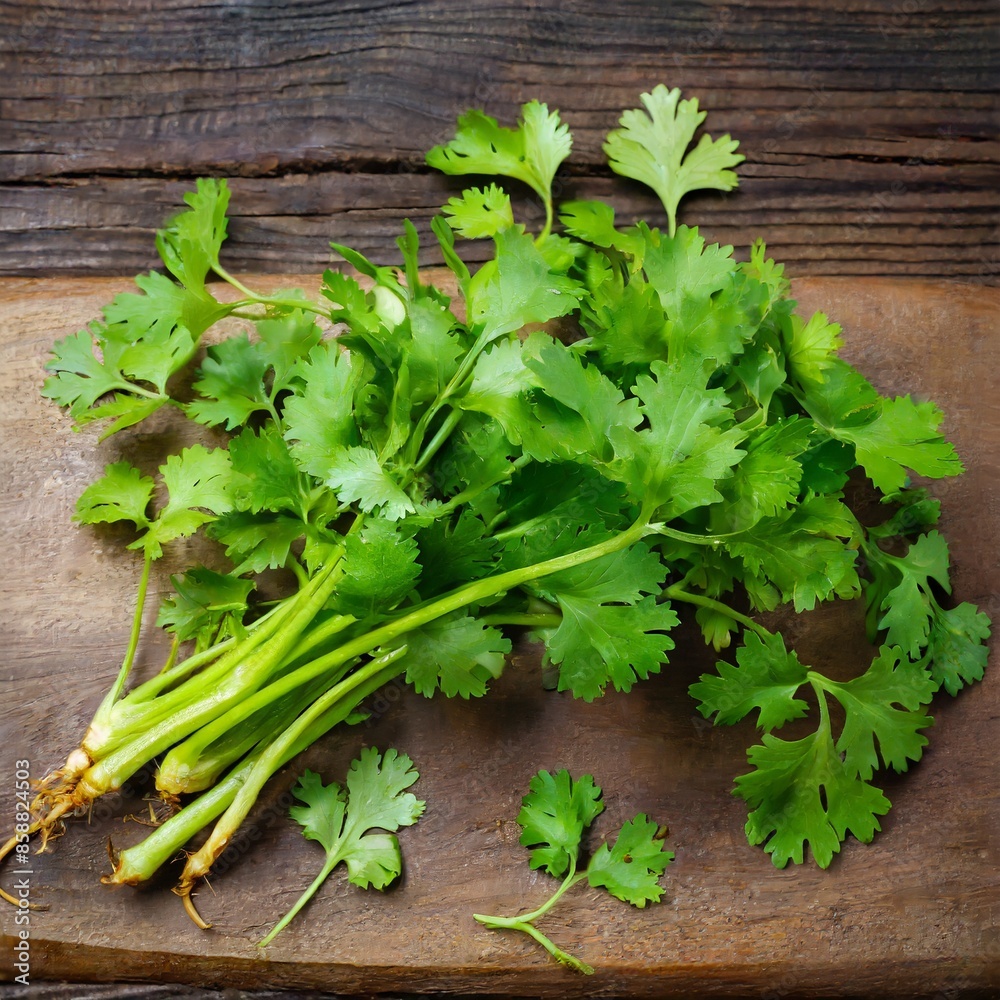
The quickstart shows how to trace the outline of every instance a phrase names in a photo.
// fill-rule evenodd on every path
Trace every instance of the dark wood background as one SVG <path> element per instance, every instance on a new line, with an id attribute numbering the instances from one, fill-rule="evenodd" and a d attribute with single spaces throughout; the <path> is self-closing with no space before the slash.
<path id="1" fill-rule="evenodd" d="M 971 472 L 950 488 L 956 595 L 1000 613 L 996 328 L 1000 258 L 998 103 L 1000 8 L 995 0 L 831 0 L 488 2 L 484 0 L 0 0 L 0 310 L 4 380 L 0 461 L 4 547 L 0 744 L 4 776 L 24 739 L 40 755 L 73 742 L 107 682 L 107 651 L 121 646 L 115 628 L 135 580 L 130 565 L 95 556 L 91 538 L 68 525 L 73 500 L 100 456 L 36 395 L 47 346 L 86 321 L 112 293 L 95 275 L 130 275 L 157 264 L 152 236 L 200 175 L 229 176 L 234 193 L 225 259 L 231 271 L 315 274 L 329 263 L 331 238 L 391 263 L 404 215 L 426 234 L 432 215 L 462 184 L 426 169 L 424 151 L 451 136 L 457 114 L 475 105 L 511 125 L 522 103 L 535 97 L 560 110 L 576 136 L 573 157 L 558 179 L 563 197 L 608 197 L 622 213 L 659 221 L 653 194 L 610 175 L 599 146 L 641 92 L 663 82 L 701 100 L 711 134 L 732 133 L 746 156 L 738 192 L 689 198 L 681 214 L 711 238 L 743 248 L 760 236 L 799 284 L 800 299 L 843 322 L 850 349 L 894 391 L 924 390 L 940 402 Z M 689 645 L 682 673 L 603 710 L 596 730 L 588 708 L 547 701 L 549 750 L 571 747 L 553 766 L 607 759 L 609 791 L 629 792 L 630 757 L 605 752 L 617 743 L 669 773 L 661 788 L 640 780 L 651 807 L 668 811 L 680 857 L 670 905 L 647 912 L 657 931 L 632 942 L 629 915 L 606 906 L 600 938 L 586 894 L 556 929 L 585 944 L 606 971 L 594 986 L 568 979 L 528 945 L 477 933 L 466 918 L 481 888 L 516 909 L 529 878 L 511 825 L 524 777 L 539 763 L 508 748 L 538 750 L 534 731 L 503 743 L 521 771 L 472 760 L 495 785 L 473 787 L 448 765 L 486 731 L 524 716 L 519 684 L 536 697 L 531 676 L 472 712 L 415 704 L 404 748 L 427 759 L 428 798 L 457 804 L 415 849 L 429 878 L 450 837 L 473 846 L 483 866 L 418 892 L 414 910 L 431 930 L 416 940 L 394 910 L 346 896 L 323 931 L 305 931 L 265 974 L 250 960 L 241 921 L 270 895 L 249 864 L 218 888 L 222 931 L 199 940 L 170 904 L 150 916 L 149 897 L 109 896 L 97 883 L 103 832 L 80 830 L 39 861 L 38 892 L 69 902 L 40 925 L 38 966 L 25 1000 L 240 998 L 248 986 L 310 985 L 396 996 L 408 983 L 392 956 L 410 955 L 420 990 L 576 994 L 811 996 L 988 997 L 1000 986 L 996 867 L 1000 801 L 983 734 L 999 717 L 996 679 L 939 708 L 930 757 L 904 781 L 882 837 L 868 850 L 853 844 L 827 875 L 808 868 L 778 873 L 740 838 L 745 811 L 728 793 L 752 733 L 698 729 L 674 698 L 708 658 Z M 395 935 L 367 982 L 335 957 L 337 943 L 356 955 L 365 925 Z M 308 866 L 303 841 L 285 827 L 265 860 L 292 889 Z M 842 632 L 831 627 L 804 635 L 819 658 L 841 652 Z M 680 721 L 661 736 L 636 724 L 667 711 Z M 98 985 L 125 976 L 146 985 Z"/>
<path id="2" fill-rule="evenodd" d="M 656 216 L 652 194 L 611 178 L 599 149 L 604 135 L 643 91 L 663 82 L 701 100 L 712 134 L 732 133 L 747 157 L 738 194 L 692 198 L 683 212 L 716 239 L 742 247 L 761 235 L 794 275 L 904 275 L 996 283 L 998 271 L 998 80 L 1000 76 L 1000 6 L 993 0 L 675 0 L 575 0 L 563 4 L 535 0 L 223 0 L 1 0 L 0 13 L 0 275 L 130 274 L 156 263 L 150 237 L 199 174 L 235 177 L 232 234 L 226 258 L 233 270 L 312 272 L 328 263 L 331 238 L 391 262 L 402 215 L 426 232 L 429 219 L 458 184 L 427 170 L 424 151 L 451 135 L 457 114 L 474 105 L 511 124 L 522 102 L 535 97 L 560 110 L 577 137 L 572 161 L 559 178 L 565 196 L 611 196 L 623 212 Z"/>

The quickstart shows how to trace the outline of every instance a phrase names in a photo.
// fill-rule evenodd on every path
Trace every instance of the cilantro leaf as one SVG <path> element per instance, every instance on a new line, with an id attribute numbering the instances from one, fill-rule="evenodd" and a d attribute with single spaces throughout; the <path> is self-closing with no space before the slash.
<path id="1" fill-rule="evenodd" d="M 270 394 L 264 380 L 270 369 L 269 360 L 263 355 L 258 345 L 251 342 L 246 332 L 209 347 L 205 359 L 200 366 L 199 377 L 193 386 L 202 397 L 188 404 L 187 411 L 194 420 L 209 426 L 224 424 L 228 431 L 244 425 L 249 417 L 257 411 L 272 412 Z"/>
<path id="2" fill-rule="evenodd" d="M 199 178 L 194 192 L 187 193 L 184 199 L 189 208 L 175 216 L 169 225 L 157 233 L 156 246 L 167 269 L 187 288 L 193 292 L 205 296 L 205 281 L 209 271 L 218 267 L 221 246 L 226 237 L 228 222 L 226 215 L 230 197 L 230 192 L 226 180 Z"/>
<path id="3" fill-rule="evenodd" d="M 795 652 L 787 650 L 779 633 L 763 637 L 747 629 L 742 646 L 736 652 L 737 667 L 721 660 L 716 663 L 717 674 L 701 674 L 700 681 L 689 688 L 689 693 L 699 702 L 698 710 L 706 719 L 714 714 L 716 724 L 734 724 L 754 710 L 758 710 L 757 726 L 767 732 L 782 726 L 787 722 L 804 716 L 808 711 L 808 703 L 794 696 L 807 680 L 808 668 L 801 664 Z"/>
<path id="4" fill-rule="evenodd" d="M 149 526 L 147 511 L 153 495 L 154 479 L 143 475 L 126 460 L 107 465 L 101 478 L 90 485 L 78 499 L 74 518 L 82 523 L 111 523 L 123 520 L 129 521 L 141 530 Z"/>
<path id="5" fill-rule="evenodd" d="M 396 831 L 402 827 L 413 825 L 424 812 L 425 804 L 407 790 L 419 777 L 409 757 L 390 748 L 383 754 L 375 748 L 364 748 L 352 763 L 343 786 L 335 782 L 324 786 L 319 774 L 306 770 L 292 791 L 303 804 L 290 807 L 290 814 L 303 828 L 303 836 L 320 844 L 326 853 L 326 859 L 319 875 L 291 909 L 259 943 L 262 948 L 274 939 L 312 897 L 325 880 L 339 864 L 345 863 L 350 883 L 363 888 L 384 889 L 402 873 L 402 858 Z"/>
<path id="6" fill-rule="evenodd" d="M 444 208 L 449 224 L 458 234 L 471 239 L 490 237 L 514 225 L 512 210 L 509 195 L 494 183 L 485 188 L 474 188 L 464 191 L 460 198 L 451 198 Z"/>
<path id="7" fill-rule="evenodd" d="M 198 648 L 205 648 L 228 623 L 241 623 L 248 606 L 249 595 L 254 588 L 253 581 L 214 571 L 204 567 L 195 567 L 182 574 L 170 577 L 175 593 L 162 600 L 157 619 L 157 625 L 173 632 L 179 641 L 196 640 Z"/>
<path id="8" fill-rule="evenodd" d="M 748 751 L 748 760 L 755 770 L 736 778 L 736 790 L 752 808 L 745 828 L 750 845 L 762 844 L 776 867 L 783 868 L 790 860 L 797 864 L 802 863 L 807 842 L 817 866 L 827 868 L 849 831 L 861 842 L 868 843 L 880 828 L 878 817 L 889 812 L 890 803 L 881 791 L 850 771 L 837 752 L 828 728 L 822 728 L 800 740 L 788 742 L 766 732 L 762 745 L 754 746 Z"/>
<path id="9" fill-rule="evenodd" d="M 293 457 L 304 471 L 321 480 L 325 479 L 344 448 L 358 443 L 359 434 L 353 411 L 354 397 L 362 382 L 364 371 L 362 364 L 331 341 L 319 345 L 295 366 L 294 372 L 299 382 L 295 393 L 286 400 L 283 409 L 283 421 Z"/>
<path id="10" fill-rule="evenodd" d="M 605 808 L 601 799 L 602 791 L 595 783 L 592 775 L 586 775 L 575 781 L 564 768 L 555 774 L 541 769 L 529 782 L 529 792 L 524 796 L 517 821 L 522 828 L 519 843 L 531 849 L 530 864 L 531 869 L 543 868 L 551 875 L 560 877 L 577 862 L 583 832 Z"/>
<path id="11" fill-rule="evenodd" d="M 626 484 L 633 498 L 652 514 L 665 519 L 722 500 L 717 484 L 745 454 L 736 446 L 745 434 L 737 427 L 725 427 L 733 420 L 725 393 L 720 389 L 710 389 L 691 382 L 687 375 L 661 362 L 654 362 L 649 366 L 652 377 L 645 375 L 636 380 L 635 393 L 641 401 L 640 412 L 650 426 L 637 431 L 617 426 L 610 428 L 609 433 L 617 458 L 609 467 L 609 475 Z"/>
<path id="12" fill-rule="evenodd" d="M 489 681 L 497 679 L 503 670 L 506 654 L 510 652 L 511 642 L 500 631 L 471 616 L 457 612 L 443 617 L 406 634 L 407 651 L 400 661 L 406 668 L 405 678 L 418 693 L 430 698 L 437 690 L 447 697 L 480 697 L 486 693 Z"/>
<path id="13" fill-rule="evenodd" d="M 931 701 L 936 686 L 926 670 L 903 657 L 900 650 L 885 646 L 864 674 L 848 682 L 823 681 L 822 687 L 840 701 L 845 710 L 845 722 L 836 745 L 847 769 L 868 781 L 879 765 L 879 755 L 886 766 L 902 772 L 910 761 L 918 761 L 928 740 L 917 731 L 931 725 L 931 718 L 920 708 Z M 878 739 L 879 754 L 874 747 Z"/>
<path id="14" fill-rule="evenodd" d="M 495 119 L 478 110 L 470 110 L 459 118 L 456 136 L 448 144 L 436 146 L 427 153 L 426 160 L 431 167 L 451 175 L 474 174 L 497 174 L 518 179 L 531 187 L 551 210 L 553 181 L 559 167 L 571 151 L 572 141 L 568 128 L 560 121 L 558 112 L 549 112 L 547 105 L 532 100 L 522 106 L 520 121 L 515 129 L 499 126 Z"/>
<path id="15" fill-rule="evenodd" d="M 277 512 L 263 511 L 256 513 L 244 510 L 235 510 L 221 515 L 207 526 L 207 535 L 225 545 L 225 555 L 234 564 L 233 574 L 258 573 L 287 566 L 294 545 L 308 528 L 299 517 Z"/>
<path id="16" fill-rule="evenodd" d="M 589 773 L 576 780 L 564 769 L 555 774 L 542 770 L 532 777 L 517 820 L 522 829 L 520 844 L 532 848 L 529 865 L 533 869 L 541 868 L 563 881 L 548 900 L 530 913 L 509 917 L 474 914 L 476 920 L 488 928 L 516 930 L 528 934 L 561 963 L 587 975 L 594 973 L 593 967 L 555 945 L 536 925 L 569 888 L 586 879 L 593 888 L 605 888 L 614 896 L 639 908 L 661 899 L 663 890 L 657 881 L 675 855 L 665 850 L 661 830 L 642 813 L 620 827 L 613 845 L 603 843 L 582 870 L 578 870 L 583 833 L 603 810 L 602 791 Z"/>
<path id="17" fill-rule="evenodd" d="M 664 850 L 662 840 L 657 837 L 658 825 L 642 813 L 623 825 L 613 846 L 604 843 L 595 853 L 587 867 L 587 880 L 593 888 L 604 887 L 614 896 L 639 908 L 644 908 L 647 902 L 659 902 L 664 890 L 658 881 L 674 857 L 673 853 Z"/>
<path id="18" fill-rule="evenodd" d="M 620 120 L 620 128 L 609 133 L 604 146 L 611 168 L 621 175 L 641 181 L 653 189 L 660 198 L 667 213 L 671 233 L 675 231 L 677 207 L 684 194 L 707 187 L 728 192 L 739 184 L 733 169 L 745 158 L 735 153 L 738 143 L 726 135 L 714 140 L 705 135 L 689 150 L 697 130 L 706 117 L 706 112 L 699 111 L 697 99 L 680 100 L 680 90 L 659 85 L 650 92 L 640 95 L 646 110 L 636 109 L 624 112 Z"/>
<path id="19" fill-rule="evenodd" d="M 150 524 L 146 533 L 128 547 L 144 549 L 151 558 L 160 558 L 163 545 L 177 538 L 192 535 L 198 528 L 232 509 L 232 499 L 230 490 L 231 464 L 228 452 L 223 449 L 209 449 L 202 445 L 193 445 L 169 457 L 160 469 L 162 480 L 167 492 L 167 502 Z"/>
<path id="20" fill-rule="evenodd" d="M 364 447 L 341 448 L 329 456 L 325 477 L 326 484 L 331 487 L 345 506 L 356 502 L 362 511 L 369 512 L 378 508 L 384 517 L 390 520 L 397 520 L 416 509 L 410 498 L 381 464 L 375 452 Z"/>
<path id="21" fill-rule="evenodd" d="M 346 571 L 337 588 L 335 604 L 338 611 L 360 618 L 392 610 L 410 593 L 420 573 L 417 545 L 413 538 L 405 535 L 390 520 L 376 517 L 367 520 L 360 534 L 348 537 L 345 548 Z"/>
<path id="22" fill-rule="evenodd" d="M 495 257 L 484 263 L 465 286 L 469 323 L 480 331 L 484 342 L 489 342 L 532 323 L 542 323 L 568 314 L 578 306 L 584 290 L 579 282 L 556 267 L 531 237 L 516 227 L 500 231 L 494 237 L 496 252 Z"/>

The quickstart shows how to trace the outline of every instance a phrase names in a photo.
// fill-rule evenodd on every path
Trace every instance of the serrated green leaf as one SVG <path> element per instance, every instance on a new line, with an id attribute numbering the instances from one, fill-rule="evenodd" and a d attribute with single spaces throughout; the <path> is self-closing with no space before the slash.
<path id="1" fill-rule="evenodd" d="M 665 850 L 663 840 L 658 838 L 658 826 L 642 813 L 622 825 L 613 847 L 604 842 L 596 851 L 587 867 L 588 882 L 593 887 L 603 887 L 614 896 L 639 908 L 644 908 L 647 902 L 658 902 L 664 891 L 658 880 L 674 857 L 673 853 Z"/>
<path id="2" fill-rule="evenodd" d="M 126 460 L 107 465 L 101 478 L 86 488 L 77 501 L 74 519 L 82 523 L 111 523 L 123 520 L 129 521 L 141 530 L 149 525 L 147 514 L 155 483 L 152 478 L 143 475 Z"/>
<path id="3" fill-rule="evenodd" d="M 715 674 L 702 674 L 698 683 L 691 685 L 688 692 L 699 702 L 698 711 L 707 718 L 714 714 L 716 724 L 732 725 L 754 710 L 758 710 L 757 726 L 768 732 L 808 713 L 808 703 L 794 696 L 807 679 L 808 668 L 801 664 L 795 652 L 787 650 L 780 634 L 775 633 L 763 638 L 753 631 L 745 630 L 743 644 L 736 652 L 737 666 L 718 660 Z"/>
<path id="4" fill-rule="evenodd" d="M 529 792 L 523 798 L 517 822 L 523 828 L 519 841 L 522 846 L 531 848 L 530 867 L 534 869 L 543 868 L 551 875 L 561 877 L 577 859 L 583 832 L 605 808 L 601 799 L 602 791 L 591 775 L 584 775 L 578 780 L 573 779 L 568 771 L 564 769 L 554 774 L 541 769 L 529 782 Z"/>
<path id="5" fill-rule="evenodd" d="M 635 109 L 624 112 L 620 120 L 621 128 L 610 132 L 604 146 L 611 168 L 618 174 L 644 182 L 658 194 L 668 215 L 671 233 L 675 229 L 677 208 L 684 195 L 692 191 L 709 188 L 724 191 L 732 190 L 739 183 L 733 169 L 745 158 L 735 152 L 739 144 L 726 135 L 714 140 L 705 135 L 689 150 L 696 133 L 707 113 L 699 110 L 697 99 L 680 100 L 680 90 L 659 85 L 650 92 L 640 95 L 646 111 Z"/>
<path id="6" fill-rule="evenodd" d="M 499 677 L 512 644 L 498 629 L 486 626 L 481 620 L 456 612 L 406 634 L 407 651 L 400 663 L 406 665 L 406 681 L 420 694 L 431 698 L 438 690 L 446 697 L 480 697 L 486 693 L 489 682 Z"/>

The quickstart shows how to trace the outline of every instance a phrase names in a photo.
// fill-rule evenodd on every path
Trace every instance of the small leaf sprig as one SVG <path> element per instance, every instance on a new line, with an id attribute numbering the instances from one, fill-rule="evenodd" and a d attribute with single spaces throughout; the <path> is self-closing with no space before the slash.
<path id="1" fill-rule="evenodd" d="M 593 888 L 603 887 L 613 896 L 638 908 L 660 900 L 664 890 L 658 881 L 675 855 L 665 849 L 662 828 L 642 813 L 622 825 L 613 844 L 603 843 L 584 866 L 580 867 L 584 833 L 603 810 L 602 790 L 588 773 L 576 780 L 564 769 L 554 774 L 541 769 L 530 781 L 517 821 L 522 828 L 520 844 L 531 848 L 530 868 L 543 870 L 562 882 L 542 905 L 528 913 L 515 916 L 474 915 L 474 919 L 490 929 L 519 931 L 533 938 L 560 963 L 588 975 L 596 971 L 589 964 L 556 945 L 536 925 L 570 889 L 584 880 Z"/>

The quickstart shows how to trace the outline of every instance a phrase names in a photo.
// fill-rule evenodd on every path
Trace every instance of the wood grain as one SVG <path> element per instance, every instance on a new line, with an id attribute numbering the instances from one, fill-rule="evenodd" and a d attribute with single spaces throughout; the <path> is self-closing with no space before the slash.
<path id="1" fill-rule="evenodd" d="M 755 735 L 751 726 L 712 729 L 694 711 L 685 689 L 714 659 L 687 628 L 665 673 L 626 695 L 610 694 L 590 705 L 541 691 L 538 649 L 522 641 L 489 697 L 471 703 L 424 699 L 393 685 L 372 702 L 375 717 L 365 726 L 333 733 L 272 779 L 240 838 L 197 902 L 214 929 L 199 933 L 184 916 L 166 878 L 141 891 L 100 886 L 109 836 L 119 848 L 142 837 L 142 827 L 123 818 L 145 809 L 140 782 L 101 802 L 46 854 L 32 858 L 31 897 L 52 907 L 31 917 L 32 982 L 145 983 L 108 996 L 159 996 L 152 983 L 176 983 L 204 989 L 299 989 L 355 995 L 427 993 L 563 997 L 988 997 L 1000 989 L 999 793 L 991 749 L 1000 712 L 1000 684 L 993 674 L 957 699 L 938 699 L 929 751 L 911 773 L 884 781 L 894 806 L 872 846 L 849 843 L 826 873 L 807 866 L 778 870 L 742 837 L 745 808 L 729 793 Z M 168 421 L 97 446 L 37 394 L 51 341 L 76 330 L 128 282 L 118 279 L 9 279 L 0 283 L 0 520 L 3 536 L 0 702 L 0 818 L 13 822 L 15 761 L 26 759 L 39 777 L 73 746 L 116 671 L 139 568 L 111 534 L 71 524 L 74 498 L 106 462 L 122 457 L 153 466 L 177 434 Z M 1000 404 L 995 393 L 995 327 L 1000 291 L 947 282 L 811 279 L 793 286 L 805 312 L 821 308 L 844 325 L 847 354 L 884 390 L 937 399 L 968 472 L 936 486 L 952 551 L 955 599 L 977 601 L 995 620 L 1000 611 Z M 474 910 L 515 911 L 546 895 L 545 878 L 529 871 L 514 819 L 529 776 L 540 767 L 591 771 L 606 790 L 607 811 L 597 822 L 599 836 L 641 809 L 668 825 L 677 860 L 665 876 L 665 902 L 640 912 L 582 887 L 545 921 L 551 935 L 599 968 L 588 980 L 552 964 L 531 942 L 486 931 L 470 919 Z M 417 762 L 429 811 L 401 837 L 407 867 L 402 885 L 375 899 L 334 879 L 262 958 L 252 944 L 312 879 L 317 853 L 287 819 L 288 790 L 306 765 L 335 779 L 363 744 L 404 749 Z M 804 662 L 837 672 L 860 669 L 870 659 L 857 605 L 841 605 L 782 623 Z M 11 914 L 1 911 L 0 977 L 12 976 Z M 161 594 L 188 551 L 166 557 L 152 586 Z M 164 646 L 154 637 L 142 646 L 140 671 L 152 671 Z M 251 280 L 263 286 L 316 284 L 315 275 Z"/>
<path id="2" fill-rule="evenodd" d="M 620 2 L 612 9 L 598 0 L 557 4 L 540 0 L 380 2 L 134 0 L 73 5 L 64 0 L 10 0 L 0 4 L 0 42 L 4 79 L 0 135 L 0 275 L 131 273 L 151 264 L 152 233 L 201 173 L 238 178 L 230 268 L 276 272 L 323 267 L 329 238 L 347 239 L 383 260 L 395 260 L 399 219 L 408 214 L 422 227 L 457 185 L 427 171 L 424 151 L 451 136 L 457 114 L 474 105 L 511 124 L 522 102 L 535 97 L 560 110 L 577 138 L 573 158 L 561 179 L 569 194 L 609 194 L 622 211 L 656 217 L 652 198 L 628 185 L 612 184 L 599 149 L 604 135 L 642 92 L 662 81 L 700 99 L 713 134 L 729 132 L 743 143 L 742 189 L 735 197 L 692 200 L 684 211 L 716 240 L 743 246 L 761 236 L 795 274 L 949 276 L 977 284 L 996 283 L 998 270 L 997 74 L 1000 67 L 1000 11 L 992 0 L 853 0 L 849 3 L 683 0 L 673 3 Z"/>

